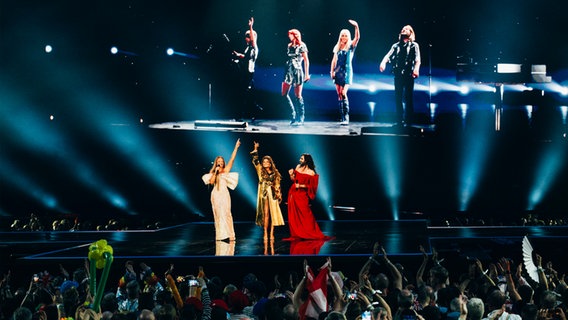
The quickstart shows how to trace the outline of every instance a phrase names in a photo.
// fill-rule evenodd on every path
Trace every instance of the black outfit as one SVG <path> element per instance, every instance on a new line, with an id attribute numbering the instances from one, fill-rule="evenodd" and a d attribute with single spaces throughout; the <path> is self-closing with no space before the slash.
<path id="1" fill-rule="evenodd" d="M 392 63 L 392 71 L 394 75 L 395 99 L 396 106 L 397 120 L 403 123 L 408 122 L 412 122 L 414 113 L 413 97 L 414 85 L 414 80 L 413 73 L 416 61 L 420 59 L 420 53 L 418 43 L 411 41 L 405 42 L 401 41 L 392 45 L 391 49 L 387 54 L 389 63 Z"/>
<path id="2" fill-rule="evenodd" d="M 258 47 L 248 44 L 243 53 L 244 57 L 239 60 L 240 91 L 242 106 L 243 118 L 249 117 L 254 119 L 257 111 L 262 110 L 257 104 L 254 93 L 254 79 L 255 63 L 258 56 Z"/>

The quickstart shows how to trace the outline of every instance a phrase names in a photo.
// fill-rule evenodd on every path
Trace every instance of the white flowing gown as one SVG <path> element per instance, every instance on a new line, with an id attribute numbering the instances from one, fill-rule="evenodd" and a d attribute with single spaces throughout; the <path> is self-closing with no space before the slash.
<path id="1" fill-rule="evenodd" d="M 238 183 L 238 173 L 234 172 L 230 172 L 228 173 L 222 173 L 218 175 L 218 181 L 217 185 L 212 186 L 211 197 L 212 211 L 213 211 L 215 230 L 215 240 L 223 240 L 225 239 L 234 240 L 235 236 L 231 207 L 231 199 L 229 189 L 234 190 Z M 205 184 L 209 184 L 212 173 L 207 173 L 201 177 Z"/>

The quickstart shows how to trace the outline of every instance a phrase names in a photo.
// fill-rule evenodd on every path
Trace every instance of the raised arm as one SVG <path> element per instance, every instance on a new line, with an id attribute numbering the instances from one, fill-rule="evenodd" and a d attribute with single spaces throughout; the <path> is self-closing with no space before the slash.
<path id="1" fill-rule="evenodd" d="M 496 285 L 492 278 L 488 275 L 488 272 L 484 271 L 483 268 L 482 262 L 478 259 L 476 259 L 476 264 L 478 272 L 481 274 L 483 280 L 487 281 L 490 285 L 494 286 Z"/>
<path id="2" fill-rule="evenodd" d="M 366 278 L 369 273 L 370 267 L 372 263 L 378 263 L 375 259 L 379 257 L 378 256 L 380 246 L 378 242 L 376 242 L 375 244 L 374 242 L 373 250 L 372 254 L 362 267 L 360 271 L 359 272 L 358 279 L 360 284 L 364 283 Z"/>
<path id="3" fill-rule="evenodd" d="M 544 270 L 542 267 L 542 256 L 538 255 L 540 254 L 535 254 L 538 276 L 539 276 L 540 285 L 541 285 L 546 289 L 544 290 L 549 290 L 549 287 L 547 278 Z"/>
<path id="4" fill-rule="evenodd" d="M 416 277 L 416 283 L 417 287 L 419 287 L 426 283 L 423 279 L 423 275 L 425 271 L 429 258 L 427 253 L 422 245 L 419 246 L 419 247 L 421 254 L 422 252 L 423 260 L 417 272 Z"/>
<path id="5" fill-rule="evenodd" d="M 395 288 L 402 290 L 403 286 L 402 285 L 402 275 L 396 266 L 388 259 L 387 254 L 385 249 L 381 245 L 382 257 L 383 259 L 391 273 L 393 286 Z"/>
<path id="6" fill-rule="evenodd" d="M 304 275 L 303 277 L 296 287 L 295 291 L 294 292 L 292 300 L 293 304 L 296 309 L 299 309 L 303 302 L 301 297 L 302 297 L 303 290 L 304 291 L 307 279 L 307 260 L 304 259 L 303 264 L 303 269 Z"/>
<path id="7" fill-rule="evenodd" d="M 328 277 L 331 283 L 331 286 L 333 290 L 336 299 L 333 303 L 333 308 L 336 310 L 340 310 L 343 305 L 343 293 L 342 289 L 339 284 L 336 280 L 332 275 L 332 269 L 331 258 L 329 257 L 328 256 L 327 261 Z"/>
<path id="8" fill-rule="evenodd" d="M 508 258 L 502 257 L 500 260 L 499 264 L 503 270 L 507 283 L 507 288 L 509 295 L 509 297 L 515 301 L 519 301 L 523 299 L 521 297 L 520 295 L 516 289 L 516 287 L 512 277 L 511 270 L 511 264 Z"/>
<path id="9" fill-rule="evenodd" d="M 255 47 L 256 47 L 256 39 L 255 34 L 253 29 L 254 19 L 255 18 L 251 17 L 248 22 L 249 26 L 250 40 L 252 46 Z"/>
<path id="10" fill-rule="evenodd" d="M 253 151 L 250 152 L 250 154 L 258 153 L 259 143 L 255 141 L 254 142 L 254 147 Z"/>
<path id="11" fill-rule="evenodd" d="M 233 165 L 239 147 L 241 143 L 240 144 L 240 139 L 237 139 L 235 146 L 230 159 L 225 168 L 224 172 L 230 172 L 231 169 Z"/>
<path id="12" fill-rule="evenodd" d="M 355 32 L 354 37 L 352 42 L 352 46 L 355 47 L 356 47 L 359 41 L 360 37 L 360 32 L 358 24 L 355 20 L 349 20 L 349 23 L 353 25 L 355 29 Z"/>
<path id="13" fill-rule="evenodd" d="M 386 310 L 387 315 L 386 319 L 388 320 L 392 320 L 392 313 L 391 309 L 389 305 L 384 299 L 381 295 L 382 292 L 380 290 L 376 290 L 373 288 L 371 283 L 368 277 L 368 274 L 367 274 L 363 276 L 362 280 L 363 285 L 362 286 L 367 289 L 371 294 L 372 292 L 372 297 L 378 300 L 380 307 L 381 307 Z M 372 307 L 372 304 L 366 304 L 369 309 L 369 305 Z"/>

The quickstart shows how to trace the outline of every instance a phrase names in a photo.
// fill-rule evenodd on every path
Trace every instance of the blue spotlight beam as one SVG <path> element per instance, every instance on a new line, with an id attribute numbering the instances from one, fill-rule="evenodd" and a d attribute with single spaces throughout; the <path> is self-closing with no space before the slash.
<path id="1" fill-rule="evenodd" d="M 491 134 L 489 128 L 491 124 L 483 121 L 479 121 L 470 124 L 469 132 L 465 137 L 466 142 L 462 144 L 461 155 L 461 167 L 459 175 L 458 200 L 460 206 L 459 211 L 467 211 L 471 199 L 477 190 L 483 170 L 486 165 L 487 159 L 490 152 L 492 143 L 489 135 Z M 463 117 L 466 117 L 468 109 L 466 105 L 463 110 Z"/>
<path id="2" fill-rule="evenodd" d="M 378 178 L 381 182 L 391 203 L 391 209 L 394 220 L 399 220 L 399 201 L 401 193 L 401 185 L 403 180 L 402 173 L 402 159 L 404 158 L 402 154 L 403 151 L 399 143 L 398 139 L 393 138 L 391 139 L 384 139 L 378 140 L 378 144 L 372 147 L 376 154 L 374 159 L 378 166 L 377 170 Z"/>
<path id="3" fill-rule="evenodd" d="M 538 167 L 535 173 L 534 183 L 529 195 L 527 210 L 534 210 L 541 202 L 553 184 L 558 175 L 557 173 L 566 161 L 566 153 L 564 143 L 553 143 L 548 145 L 548 148 L 543 153 Z"/>

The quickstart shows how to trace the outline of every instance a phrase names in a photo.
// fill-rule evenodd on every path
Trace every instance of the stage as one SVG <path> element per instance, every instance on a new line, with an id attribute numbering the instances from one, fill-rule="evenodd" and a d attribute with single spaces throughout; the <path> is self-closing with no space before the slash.
<path id="1" fill-rule="evenodd" d="M 413 277 L 423 258 L 419 249 L 421 245 L 429 256 L 436 250 L 444 266 L 452 270 L 460 269 L 479 258 L 485 265 L 502 257 L 508 257 L 516 261 L 522 261 L 521 241 L 525 235 L 529 238 L 535 250 L 546 261 L 553 261 L 558 271 L 566 267 L 565 261 L 559 261 L 568 238 L 567 227 L 528 226 L 524 227 L 431 227 L 426 220 L 375 221 L 319 221 L 322 231 L 333 238 L 327 241 L 288 242 L 281 240 L 289 235 L 286 226 L 276 228 L 274 241 L 263 242 L 261 228 L 250 222 L 235 222 L 236 242 L 213 241 L 214 229 L 212 222 L 194 222 L 153 230 L 105 231 L 76 231 L 0 232 L 3 270 L 11 270 L 13 278 L 25 279 L 32 274 L 45 270 L 56 275 L 60 265 L 70 271 L 81 267 L 88 254 L 90 244 L 103 238 L 113 247 L 114 255 L 111 282 L 121 277 L 125 261 L 143 262 L 151 266 L 157 274 L 168 269 L 171 264 L 175 265 L 177 272 L 191 273 L 196 271 L 198 266 L 203 266 L 209 276 L 220 276 L 228 281 L 240 281 L 249 271 L 269 281 L 274 274 L 285 274 L 289 272 L 300 272 L 303 259 L 316 266 L 322 265 L 327 257 L 331 257 L 334 264 L 334 270 L 342 270 L 346 276 L 353 278 L 372 253 L 373 244 L 377 242 L 384 247 L 390 260 L 405 267 L 406 277 Z M 376 268 L 385 268 L 381 261 L 377 259 Z"/>
<path id="2" fill-rule="evenodd" d="M 556 159 L 562 159 L 566 148 L 563 140 L 542 139 L 515 131 L 494 131 L 491 117 L 482 117 L 483 126 L 464 122 L 458 117 L 451 117 L 454 121 L 402 126 L 389 122 L 352 122 L 347 127 L 331 121 L 306 121 L 303 126 L 291 126 L 287 120 L 204 120 L 165 122 L 150 124 L 109 124 L 104 126 L 104 136 L 114 139 L 104 141 L 90 132 L 76 131 L 82 143 L 77 149 L 98 173 L 86 183 L 81 183 L 83 175 L 77 174 L 78 164 L 70 161 L 46 161 L 10 145 L 11 154 L 28 173 L 49 182 L 49 192 L 58 196 L 60 206 L 36 212 L 37 203 L 15 188 L 2 187 L 3 204 L 21 215 L 4 215 L 5 226 L 0 234 L 2 268 L 23 280 L 42 269 L 55 273 L 60 264 L 69 269 L 80 267 L 87 256 L 90 244 L 103 238 L 114 248 L 113 276 L 122 275 L 124 263 L 129 260 L 148 263 L 157 272 L 166 271 L 171 264 L 191 274 L 199 266 L 204 266 L 210 275 L 222 275 L 237 281 L 249 271 L 269 277 L 275 273 L 300 272 L 304 258 L 315 266 L 332 257 L 335 267 L 354 277 L 371 253 L 375 241 L 384 246 L 390 259 L 404 265 L 410 278 L 422 260 L 421 245 L 430 256 L 436 250 L 448 267 L 460 268 L 478 258 L 487 264 L 505 256 L 521 261 L 521 238 L 528 236 L 539 254 L 563 268 L 560 258 L 567 239 L 567 226 L 522 226 L 522 220 L 531 215 L 543 219 L 564 217 L 567 210 L 564 193 L 568 179 L 561 178 L 568 173 L 561 165 L 540 205 L 527 211 L 525 199 L 530 192 L 535 172 L 551 148 L 557 148 Z M 257 179 L 249 155 L 255 141 L 260 143 L 260 153 L 272 155 L 282 173 L 294 166 L 303 151 L 313 154 L 321 181 L 312 209 L 324 233 L 334 238 L 327 241 L 293 242 L 283 241 L 289 234 L 286 226 L 277 228 L 274 241 L 263 242 L 261 228 L 254 224 Z M 239 173 L 239 185 L 231 194 L 237 240 L 233 242 L 214 241 L 209 188 L 200 180 L 218 154 L 228 158 L 238 138 L 242 142 L 232 171 Z M 34 212 L 45 221 L 44 231 L 26 232 L 7 230 L 11 219 L 24 219 Z M 475 189 L 471 187 L 466 210 L 462 209 L 465 192 L 460 181 L 472 166 L 480 171 Z M 50 219 L 77 219 L 83 227 L 76 231 L 50 231 Z M 129 227 L 121 231 L 94 229 L 109 218 Z M 65 129 L 65 125 L 55 123 L 47 132 Z M 113 192 L 100 192 L 106 186 L 114 186 Z M 289 189 L 290 181 L 283 181 L 283 190 Z M 482 140 L 486 149 L 474 147 Z M 286 200 L 281 209 L 286 213 Z"/>

